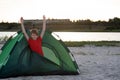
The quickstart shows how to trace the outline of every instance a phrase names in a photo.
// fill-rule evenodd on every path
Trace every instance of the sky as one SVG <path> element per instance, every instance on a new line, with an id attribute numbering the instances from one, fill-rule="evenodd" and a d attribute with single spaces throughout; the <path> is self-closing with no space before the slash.
<path id="1" fill-rule="evenodd" d="M 82 20 L 89 19 L 94 21 L 103 20 L 107 21 L 108 20 L 111 18 L 118 17 L 120 18 L 120 0 L 0 0 L 0 22 L 19 22 L 20 17 L 23 17 L 25 19 L 42 19 L 42 16 L 45 15 L 47 19 L 62 19 L 79 20 L 79 19 Z"/>

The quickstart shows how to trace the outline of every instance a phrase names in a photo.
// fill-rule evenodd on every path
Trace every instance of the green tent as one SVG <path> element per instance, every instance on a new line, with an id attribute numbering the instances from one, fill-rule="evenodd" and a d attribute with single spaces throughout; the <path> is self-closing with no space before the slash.
<path id="1" fill-rule="evenodd" d="M 4 78 L 18 76 L 38 75 L 71 75 L 78 74 L 78 67 L 72 55 L 68 49 L 61 40 L 58 40 L 56 39 L 52 36 L 50 31 L 46 31 L 44 37 L 43 36 L 42 48 L 44 53 L 44 57 L 30 50 L 30 49 L 25 38 L 24 37 L 21 31 L 20 30 L 17 34 L 9 38 L 9 39 L 4 45 L 1 49 L 3 51 L 0 54 L 0 78 Z"/>

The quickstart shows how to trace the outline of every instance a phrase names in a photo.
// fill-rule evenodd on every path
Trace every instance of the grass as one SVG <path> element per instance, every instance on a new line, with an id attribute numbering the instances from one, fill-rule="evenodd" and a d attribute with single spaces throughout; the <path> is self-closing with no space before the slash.
<path id="1" fill-rule="evenodd" d="M 65 42 L 66 45 L 70 47 L 78 47 L 88 45 L 101 46 L 120 46 L 120 41 L 83 41 L 81 42 Z"/>

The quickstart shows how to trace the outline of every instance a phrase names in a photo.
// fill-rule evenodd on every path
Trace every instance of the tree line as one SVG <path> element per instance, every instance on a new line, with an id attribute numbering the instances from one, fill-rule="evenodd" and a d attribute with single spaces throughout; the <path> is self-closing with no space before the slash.
<path id="1" fill-rule="evenodd" d="M 60 25 L 82 25 L 80 26 L 84 25 L 95 26 L 93 27 L 100 26 L 104 26 L 105 28 L 103 29 L 111 31 L 114 30 L 119 30 L 120 32 L 120 18 L 116 17 L 112 18 L 114 19 L 110 19 L 107 21 L 100 21 L 102 20 L 97 21 L 93 21 L 89 19 L 85 20 L 70 21 L 69 19 L 62 21 L 57 21 L 55 22 L 51 20 L 51 22 L 49 23 L 46 24 L 48 25 L 57 25 L 55 26 Z M 0 30 L 9 30 L 16 29 L 20 29 L 19 25 L 20 27 L 20 24 L 19 23 L 15 23 L 1 22 L 0 25 Z M 88 29 L 90 28 L 89 26 Z M 60 20 L 59 18 L 58 20 Z"/>
<path id="2" fill-rule="evenodd" d="M 96 22 L 89 20 L 91 19 L 83 20 L 76 20 L 78 21 L 74 22 L 75 24 L 84 25 L 94 25 L 98 26 L 96 25 L 103 26 L 110 26 L 105 29 L 111 30 L 114 29 L 120 29 L 120 18 L 116 17 L 112 18 L 114 19 L 110 19 L 107 21 L 102 21 L 98 20 L 100 21 L 94 21 Z"/>

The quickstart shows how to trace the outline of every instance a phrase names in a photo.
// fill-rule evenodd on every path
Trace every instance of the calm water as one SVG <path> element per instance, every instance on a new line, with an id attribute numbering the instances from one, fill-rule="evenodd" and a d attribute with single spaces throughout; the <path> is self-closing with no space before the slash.
<path id="1" fill-rule="evenodd" d="M 62 40 L 67 41 L 120 41 L 120 36 L 119 38 L 120 34 L 120 33 L 116 32 L 118 33 L 113 32 L 115 33 L 111 32 L 61 32 L 63 33 L 59 32 L 56 32 L 56 34 L 58 34 Z"/>
<path id="2" fill-rule="evenodd" d="M 56 38 L 55 34 L 56 34 L 64 41 L 120 41 L 120 33 L 118 32 L 53 32 L 53 34 Z M 0 37 L 9 36 L 10 36 L 16 33 L 17 32 L 0 32 Z"/>

